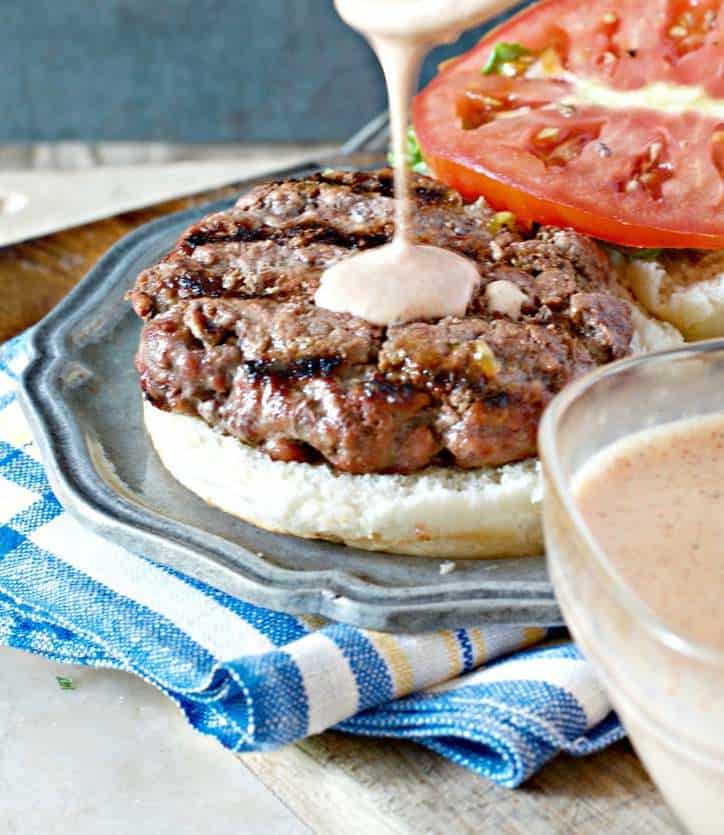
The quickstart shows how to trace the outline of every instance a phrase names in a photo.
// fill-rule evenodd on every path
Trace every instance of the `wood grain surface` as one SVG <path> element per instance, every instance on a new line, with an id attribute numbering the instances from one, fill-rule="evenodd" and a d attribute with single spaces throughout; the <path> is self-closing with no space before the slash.
<path id="1" fill-rule="evenodd" d="M 285 804 L 320 835 L 534 835 L 671 835 L 680 831 L 627 741 L 598 754 L 580 759 L 560 756 L 518 790 L 506 790 L 410 742 L 356 738 L 329 732 L 277 753 L 245 755 L 244 761 Z"/>
<path id="2" fill-rule="evenodd" d="M 356 738 L 329 732 L 277 753 L 247 755 L 241 759 L 303 820 L 322 835 L 458 835 L 507 835 L 669 835 L 680 831 L 629 745 L 624 742 L 588 759 L 557 758 L 518 791 L 505 790 L 413 744 Z M 112 244 L 138 226 L 160 215 L 236 192 L 234 187 L 171 202 L 0 250 L 0 342 L 36 322 L 65 295 Z"/>

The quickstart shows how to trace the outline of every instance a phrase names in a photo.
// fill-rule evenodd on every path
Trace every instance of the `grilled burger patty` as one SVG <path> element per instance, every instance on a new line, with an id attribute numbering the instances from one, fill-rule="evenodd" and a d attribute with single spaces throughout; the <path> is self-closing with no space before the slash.
<path id="1" fill-rule="evenodd" d="M 226 211 L 209 216 L 185 230 L 172 253 L 140 274 L 130 295 L 136 313 L 145 320 L 136 363 L 145 397 L 160 409 L 192 415 L 281 461 L 326 461 L 347 473 L 411 473 L 433 462 L 468 468 L 503 464 L 535 455 L 537 426 L 544 407 L 573 377 L 629 353 L 633 330 L 629 304 L 612 293 L 608 255 L 591 240 L 570 230 L 542 228 L 529 235 L 506 228 L 495 230 L 497 218 L 482 200 L 466 206 L 457 193 L 420 174 L 412 178 L 411 195 L 415 203 L 415 236 L 419 242 L 446 247 L 474 260 L 482 280 L 465 317 L 379 327 L 355 317 L 315 307 L 313 298 L 323 270 L 354 252 L 386 243 L 393 237 L 393 173 L 388 169 L 368 173 L 334 172 L 258 186 Z M 524 293 L 519 317 L 491 310 L 486 285 L 504 279 Z"/>

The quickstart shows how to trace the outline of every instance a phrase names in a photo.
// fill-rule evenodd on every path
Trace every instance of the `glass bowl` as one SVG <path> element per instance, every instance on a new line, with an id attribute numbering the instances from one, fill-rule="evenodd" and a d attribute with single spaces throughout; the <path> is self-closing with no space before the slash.
<path id="1" fill-rule="evenodd" d="M 549 570 L 560 607 L 574 637 L 598 673 L 643 762 L 678 817 L 693 834 L 719 835 L 724 829 L 724 651 L 693 642 L 673 631 L 647 607 L 593 538 L 571 496 L 572 477 L 591 456 L 616 441 L 635 432 L 682 419 L 724 413 L 724 339 L 711 341 L 625 360 L 606 367 L 571 384 L 551 403 L 540 426 L 539 444 L 544 476 L 544 529 Z"/>

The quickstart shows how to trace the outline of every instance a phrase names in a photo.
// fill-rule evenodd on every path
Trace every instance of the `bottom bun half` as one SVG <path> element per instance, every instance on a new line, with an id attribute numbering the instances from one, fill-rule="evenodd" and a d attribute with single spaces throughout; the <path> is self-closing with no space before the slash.
<path id="1" fill-rule="evenodd" d="M 475 470 L 433 467 L 409 475 L 389 474 L 356 475 L 337 472 L 328 465 L 273 461 L 264 453 L 229 436 L 220 435 L 199 418 L 162 411 L 144 402 L 145 423 L 155 448 L 165 467 L 180 483 L 212 505 L 261 528 L 305 538 L 331 540 L 361 549 L 440 558 L 488 558 L 536 555 L 543 552 L 540 467 L 537 459 Z M 635 334 L 632 346 L 635 353 L 676 346 L 683 338 L 672 326 L 650 318 L 632 303 Z"/>
<path id="2" fill-rule="evenodd" d="M 541 488 L 538 462 L 534 460 L 472 471 L 435 467 L 409 475 L 357 475 L 335 472 L 329 465 L 273 461 L 265 453 L 220 434 L 198 418 L 162 411 L 144 402 L 145 424 L 158 454 L 167 470 L 182 484 L 210 504 L 259 527 L 300 537 L 325 539 L 368 550 L 443 558 L 485 558 L 541 554 L 543 545 L 540 512 Z"/>

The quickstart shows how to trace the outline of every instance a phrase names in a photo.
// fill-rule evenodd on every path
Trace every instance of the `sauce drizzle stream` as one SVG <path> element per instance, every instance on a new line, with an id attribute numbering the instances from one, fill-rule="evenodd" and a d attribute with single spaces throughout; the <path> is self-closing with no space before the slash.
<path id="1" fill-rule="evenodd" d="M 482 21 L 511 4 L 510 0 L 335 0 L 336 8 L 343 19 L 369 39 L 382 65 L 387 85 L 395 169 L 396 218 L 394 239 L 390 244 L 355 255 L 334 265 L 323 274 L 315 299 L 316 305 L 338 312 L 350 313 L 378 325 L 386 325 L 414 320 L 464 315 L 480 280 L 475 263 L 443 248 L 414 244 L 412 204 L 408 197 L 409 179 L 406 155 L 406 137 L 409 107 L 423 58 L 433 45 L 454 41 L 466 27 Z"/>

